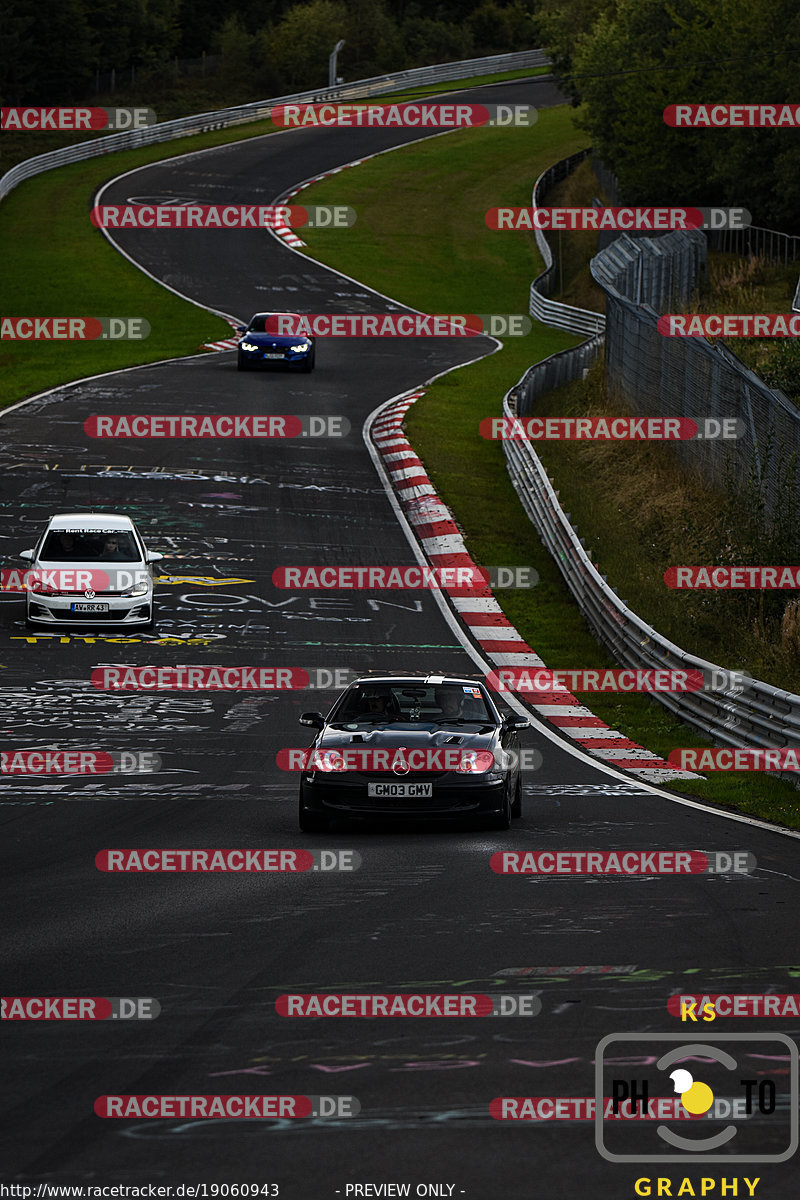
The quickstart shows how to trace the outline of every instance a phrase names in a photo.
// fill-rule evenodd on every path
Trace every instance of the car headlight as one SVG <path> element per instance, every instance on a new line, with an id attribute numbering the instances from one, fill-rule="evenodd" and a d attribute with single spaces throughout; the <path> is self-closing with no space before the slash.
<path id="1" fill-rule="evenodd" d="M 306 342 L 299 343 L 291 346 L 290 349 L 294 352 L 298 352 L 307 351 L 310 347 L 310 343 L 306 341 Z"/>
<path id="2" fill-rule="evenodd" d="M 467 751 L 462 752 L 460 763 L 455 768 L 456 773 L 469 774 L 485 774 L 491 771 L 495 764 L 494 756 L 490 750 Z"/>
<path id="3" fill-rule="evenodd" d="M 317 748 L 313 753 L 310 764 L 314 770 L 323 773 L 340 772 L 343 768 L 342 753 L 336 749 L 321 749 Z"/>
<path id="4" fill-rule="evenodd" d="M 255 344 L 244 341 L 241 341 L 239 344 L 240 349 L 247 351 L 256 351 L 259 347 Z"/>
<path id="5" fill-rule="evenodd" d="M 149 590 L 149 585 L 144 581 L 133 586 L 133 587 L 119 594 L 125 598 L 143 596 L 148 594 Z"/>

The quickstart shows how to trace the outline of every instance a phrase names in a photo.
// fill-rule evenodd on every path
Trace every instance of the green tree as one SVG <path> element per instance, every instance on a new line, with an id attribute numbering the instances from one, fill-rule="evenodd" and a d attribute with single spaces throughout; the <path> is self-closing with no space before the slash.
<path id="1" fill-rule="evenodd" d="M 223 78 L 227 85 L 247 89 L 253 80 L 255 66 L 258 56 L 258 35 L 248 33 L 238 15 L 228 16 L 224 23 L 219 38 L 219 46 L 223 59 Z"/>
<path id="2" fill-rule="evenodd" d="M 495 0 L 485 0 L 467 19 L 466 23 L 471 33 L 475 56 L 479 57 L 521 49 L 533 48 L 536 28 L 531 14 L 521 2 L 503 6 Z"/>
<path id="3" fill-rule="evenodd" d="M 616 0 L 546 0 L 536 15 L 536 26 L 539 33 L 539 39 L 546 48 L 553 62 L 554 73 L 564 77 L 563 87 L 576 104 L 580 95 L 579 82 L 572 79 L 575 55 L 579 47 L 592 32 L 601 15 L 613 20 L 616 9 Z"/>
<path id="4" fill-rule="evenodd" d="M 29 82 L 28 99 L 40 104 L 70 103 L 87 93 L 93 73 L 92 37 L 83 0 L 41 0 L 36 9 L 35 39 L 28 51 L 34 65 Z M 46 31 L 46 38 L 40 35 L 41 30 Z"/>
<path id="5" fill-rule="evenodd" d="M 403 65 L 405 54 L 397 25 L 389 13 L 384 0 L 346 0 L 347 19 L 344 36 L 347 42 L 342 52 L 343 76 L 348 79 L 366 78 L 397 69 Z"/>
<path id="6" fill-rule="evenodd" d="M 348 18 L 348 7 L 339 0 L 309 0 L 289 10 L 274 29 L 265 31 L 259 36 L 260 55 L 279 70 L 283 88 L 287 91 L 300 91 L 328 85 L 328 59 L 337 41 L 345 35 Z"/>
<path id="7" fill-rule="evenodd" d="M 24 0 L 0 0 L 0 26 L 2 33 L 0 40 L 0 99 L 5 106 L 13 106 L 23 103 L 30 93 L 29 89 L 35 73 L 38 56 L 35 48 L 34 31 L 36 16 Z"/>
<path id="8" fill-rule="evenodd" d="M 764 0 L 756 7 L 748 0 L 616 0 L 592 18 L 590 27 L 579 35 L 569 58 L 572 94 L 582 101 L 579 120 L 600 156 L 618 174 L 625 199 L 633 203 L 673 203 L 746 207 L 752 212 L 754 223 L 787 229 L 800 226 L 800 150 L 796 137 L 780 129 L 672 129 L 663 122 L 663 110 L 670 104 L 758 103 L 797 103 L 791 52 L 800 44 L 800 15 L 793 0 Z"/>
<path id="9" fill-rule="evenodd" d="M 181 35 L 179 22 L 180 0 L 135 0 L 128 5 L 131 45 L 131 58 L 134 63 L 153 64 L 165 62 L 176 54 Z"/>
<path id="10" fill-rule="evenodd" d="M 457 26 L 447 22 L 419 16 L 410 16 L 404 22 L 400 31 L 405 48 L 407 62 L 409 66 L 430 65 L 440 62 L 448 62 L 473 56 L 472 38 L 469 30 L 465 25 Z"/>

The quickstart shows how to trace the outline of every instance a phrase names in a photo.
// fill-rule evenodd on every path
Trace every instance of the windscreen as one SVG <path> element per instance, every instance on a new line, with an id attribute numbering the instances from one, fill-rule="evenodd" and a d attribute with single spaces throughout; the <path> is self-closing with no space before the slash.
<path id="1" fill-rule="evenodd" d="M 43 548 L 39 556 L 41 562 L 75 561 L 80 562 L 142 562 L 141 553 L 132 534 L 124 530 L 81 530 L 77 528 L 72 530 L 52 530 L 46 537 Z"/>
<path id="2" fill-rule="evenodd" d="M 275 314 L 262 314 L 253 318 L 248 328 L 249 332 L 256 332 L 261 333 L 266 332 L 266 321 Z M 297 314 L 282 314 L 289 316 L 300 319 Z"/>
<path id="3" fill-rule="evenodd" d="M 377 723 L 400 721 L 416 721 L 442 723 L 459 720 L 484 722 L 493 720 L 478 685 L 446 684 L 412 684 L 400 682 L 396 684 L 355 684 L 343 699 L 341 706 L 331 716 L 338 723 Z"/>

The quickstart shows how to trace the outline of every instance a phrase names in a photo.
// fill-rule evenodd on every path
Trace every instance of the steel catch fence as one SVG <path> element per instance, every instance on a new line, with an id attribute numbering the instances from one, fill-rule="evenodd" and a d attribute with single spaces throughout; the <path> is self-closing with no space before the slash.
<path id="1" fill-rule="evenodd" d="M 655 239 L 621 237 L 592 261 L 592 273 L 606 292 L 605 354 L 612 382 L 621 387 L 630 406 L 648 413 L 711 417 L 743 415 L 748 433 L 744 441 L 744 460 L 777 425 L 792 447 L 797 444 L 800 416 L 782 393 L 769 389 L 724 346 L 699 339 L 664 338 L 657 330 L 658 315 L 651 301 L 685 302 L 706 263 L 705 235 L 692 231 Z M 589 627 L 618 663 L 629 668 L 697 669 L 725 683 L 724 669 L 685 651 L 640 619 L 625 603 L 592 562 L 530 441 L 508 439 L 503 442 L 508 471 L 521 503 L 559 569 Z M 652 694 L 674 715 L 722 746 L 778 748 L 797 744 L 800 733 L 800 696 L 756 680 L 733 682 L 717 691 Z M 505 417 L 532 415 L 537 397 L 582 375 L 603 348 L 602 332 L 587 341 L 533 365 L 502 400 Z M 696 467 L 699 455 L 709 476 L 717 478 L 722 461 L 718 441 L 684 445 Z M 548 184 L 564 176 L 586 156 L 587 151 L 557 163 L 537 180 L 533 202 L 539 204 Z M 533 284 L 539 294 L 548 290 L 555 266 L 545 239 L 537 236 L 547 269 Z M 574 310 L 575 324 L 565 324 L 559 304 L 552 323 L 581 333 L 582 310 Z M 793 253 L 795 248 L 777 239 L 772 245 Z M 550 324 L 545 304 L 536 315 Z M 602 182 L 612 190 L 613 176 Z"/>

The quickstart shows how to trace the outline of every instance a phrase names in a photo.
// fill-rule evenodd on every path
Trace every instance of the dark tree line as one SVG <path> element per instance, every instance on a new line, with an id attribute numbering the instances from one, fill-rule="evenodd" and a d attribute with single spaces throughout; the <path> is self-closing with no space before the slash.
<path id="1" fill-rule="evenodd" d="M 800 6 L 796 0 L 614 0 L 543 0 L 541 23 L 544 44 L 548 47 L 597 152 L 618 176 L 624 197 L 632 203 L 677 203 L 747 207 L 755 224 L 796 232 L 800 230 L 800 129 L 670 129 L 662 119 L 663 109 L 672 104 L 800 104 Z"/>
<path id="2" fill-rule="evenodd" d="M 226 81 L 241 93 L 252 89 L 252 99 L 265 95 L 327 84 L 328 57 L 335 43 L 343 37 L 346 44 L 339 57 L 339 73 L 349 80 L 394 70 L 535 46 L 535 0 L 232 0 L 222 6 L 218 0 L 43 0 L 0 0 L 0 100 L 5 105 L 71 103 L 92 98 L 95 75 L 113 70 L 129 79 L 132 66 L 143 87 L 174 59 L 198 59 L 203 53 L 224 55 Z"/>

